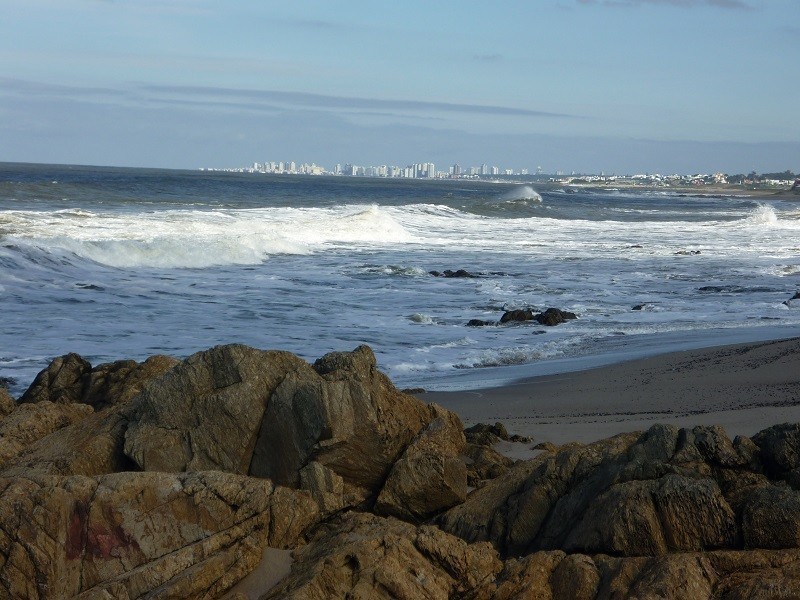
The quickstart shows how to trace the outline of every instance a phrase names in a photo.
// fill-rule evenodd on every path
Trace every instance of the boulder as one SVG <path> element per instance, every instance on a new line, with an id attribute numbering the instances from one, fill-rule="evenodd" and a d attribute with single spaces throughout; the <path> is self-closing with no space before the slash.
<path id="1" fill-rule="evenodd" d="M 261 426 L 250 467 L 251 475 L 269 478 L 283 485 L 299 486 L 300 470 L 311 461 L 316 461 L 343 478 L 348 505 L 377 494 L 392 467 L 411 441 L 434 417 L 430 409 L 415 397 L 399 392 L 384 374 L 377 370 L 374 355 L 368 347 L 362 346 L 351 352 L 333 352 L 315 362 L 313 369 L 306 365 L 287 374 L 271 396 Z"/>
<path id="2" fill-rule="evenodd" d="M 569 320 L 577 319 L 577 315 L 574 313 L 565 311 L 555 308 L 548 308 L 543 312 L 533 316 L 532 318 L 540 324 L 547 326 L 555 326 L 564 323 Z"/>
<path id="3" fill-rule="evenodd" d="M 490 446 L 479 444 L 467 443 L 464 453 L 466 459 L 467 475 L 467 485 L 474 488 L 482 487 L 487 480 L 494 479 L 506 473 L 514 463 L 512 459 L 499 453 Z"/>
<path id="4" fill-rule="evenodd" d="M 771 486 L 761 486 L 753 489 L 743 504 L 741 512 L 741 525 L 744 548 L 756 548 L 779 549 L 800 547 L 800 492 L 785 487 Z"/>
<path id="5" fill-rule="evenodd" d="M 752 437 L 752 441 L 760 450 L 760 457 L 768 475 L 773 478 L 788 479 L 792 477 L 797 478 L 797 471 L 800 466 L 800 424 L 794 423 L 785 423 L 770 427 L 758 433 Z"/>
<path id="6" fill-rule="evenodd" d="M 84 378 L 91 370 L 90 363 L 77 354 L 72 353 L 56 358 L 36 376 L 35 380 L 19 400 L 21 404 L 47 401 L 55 403 L 77 403 L 82 402 L 84 387 Z"/>
<path id="7" fill-rule="evenodd" d="M 435 277 L 458 278 L 476 278 L 480 276 L 471 273 L 463 269 L 459 269 L 454 271 L 448 269 L 442 272 L 436 271 L 430 271 L 429 274 Z"/>
<path id="8" fill-rule="evenodd" d="M 145 386 L 137 400 L 136 410 L 125 436 L 124 452 L 143 470 L 173 472 L 217 469 L 232 473 L 247 474 L 261 423 L 269 398 L 288 373 L 297 369 L 308 369 L 308 364 L 290 353 L 258 350 L 241 345 L 216 346 L 195 354 L 171 369 L 158 379 L 158 385 Z"/>
<path id="9" fill-rule="evenodd" d="M 19 400 L 21 404 L 42 402 L 46 401 L 63 404 L 70 403 L 81 403 L 88 404 L 99 410 L 111 405 L 128 402 L 141 390 L 145 383 L 160 376 L 178 363 L 177 359 L 161 355 L 154 355 L 141 364 L 131 360 L 124 360 L 100 365 L 92 369 L 91 364 L 79 355 L 72 353 L 56 358 L 38 374 L 33 383 Z"/>
<path id="10" fill-rule="evenodd" d="M 260 562 L 265 547 L 286 548 L 293 546 L 303 531 L 317 519 L 316 504 L 304 493 L 274 486 L 271 482 L 218 472 L 185 474 L 145 473 L 121 473 L 96 477 L 70 477 L 46 476 L 35 478 L 0 479 L 0 520 L 3 524 L 3 534 L 0 538 L 0 580 L 4 594 L 17 598 L 109 597 L 117 598 L 168 597 L 219 598 Z"/>
<path id="11" fill-rule="evenodd" d="M 500 319 L 500 323 L 517 322 L 521 322 L 533 320 L 534 316 L 532 310 L 528 309 L 519 309 L 505 312 Z"/>
<path id="12" fill-rule="evenodd" d="M 467 467 L 460 457 L 466 445 L 462 423 L 456 415 L 435 405 L 430 405 L 433 419 L 411 442 L 392 468 L 375 504 L 375 510 L 378 514 L 389 515 L 413 522 L 421 522 L 465 500 L 467 491 Z"/>
<path id="13" fill-rule="evenodd" d="M 493 321 L 491 321 L 476 319 L 472 319 L 467 322 L 467 327 L 478 327 L 493 326 L 497 324 Z"/>
<path id="14" fill-rule="evenodd" d="M 433 527 L 418 527 L 393 519 L 358 513 L 347 513 L 320 530 L 308 544 L 295 550 L 291 574 L 262 598 L 287 600 L 313 598 L 421 598 L 445 600 L 461 596 L 493 579 L 503 566 L 489 544 L 468 544 Z"/>
<path id="15" fill-rule="evenodd" d="M 124 436 L 134 408 L 129 404 L 115 407 L 92 413 L 91 407 L 77 403 L 73 408 L 85 407 L 89 414 L 76 422 L 59 429 L 28 446 L 16 457 L 8 461 L 2 468 L 2 475 L 8 477 L 14 476 L 25 477 L 33 473 L 53 475 L 81 475 L 92 476 L 124 471 L 137 470 L 137 466 L 123 453 Z M 45 406 L 50 403 L 41 403 Z"/>
<path id="16" fill-rule="evenodd" d="M 127 403 L 140 392 L 146 383 L 159 377 L 181 362 L 172 357 L 161 355 L 155 355 L 150 357 L 141 364 L 134 361 L 120 361 L 99 365 L 91 370 L 84 378 L 84 391 L 82 402 L 91 405 L 97 410 L 113 405 Z"/>
<path id="17" fill-rule="evenodd" d="M 49 401 L 44 401 L 34 404 L 22 404 L 0 421 L 0 468 L 41 439 L 60 429 L 82 420 L 94 412 L 91 407 L 83 404 L 56 404 Z"/>

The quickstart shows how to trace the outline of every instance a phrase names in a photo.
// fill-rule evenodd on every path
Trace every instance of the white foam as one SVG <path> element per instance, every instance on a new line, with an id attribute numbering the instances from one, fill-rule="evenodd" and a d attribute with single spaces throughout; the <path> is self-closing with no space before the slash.
<path id="1" fill-rule="evenodd" d="M 534 190 L 530 185 L 522 185 L 503 194 L 500 199 L 503 201 L 525 201 L 542 202 L 542 198 L 540 194 Z"/>
<path id="2" fill-rule="evenodd" d="M 337 245 L 401 243 L 411 240 L 412 236 L 392 217 L 375 205 L 366 209 L 349 207 L 330 209 L 293 209 L 289 208 L 217 211 L 166 211 L 142 213 L 93 213 L 77 210 L 47 212 L 11 211 L 5 213 L 6 239 L 14 243 L 48 252 L 69 253 L 104 265 L 123 268 L 140 267 L 173 268 L 179 267 L 198 268 L 221 265 L 257 264 L 276 254 L 307 254 Z"/>

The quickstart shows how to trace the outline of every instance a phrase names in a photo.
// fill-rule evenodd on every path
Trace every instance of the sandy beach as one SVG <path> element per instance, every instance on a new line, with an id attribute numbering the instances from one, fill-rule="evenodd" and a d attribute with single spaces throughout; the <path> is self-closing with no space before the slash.
<path id="1" fill-rule="evenodd" d="M 466 426 L 481 422 L 502 422 L 510 432 L 533 437 L 536 442 L 566 443 L 595 441 L 618 433 L 646 429 L 656 423 L 666 423 L 684 427 L 699 425 L 722 425 L 730 436 L 751 435 L 773 424 L 800 421 L 800 338 L 725 346 L 666 354 L 584 371 L 531 378 L 506 386 L 455 392 L 432 392 L 420 395 L 425 401 L 436 402 L 460 415 Z"/>

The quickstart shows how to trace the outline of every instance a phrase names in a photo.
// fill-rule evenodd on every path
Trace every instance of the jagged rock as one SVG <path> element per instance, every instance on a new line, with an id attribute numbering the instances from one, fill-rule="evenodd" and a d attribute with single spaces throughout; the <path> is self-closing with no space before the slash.
<path id="1" fill-rule="evenodd" d="M 555 308 L 548 308 L 543 312 L 533 316 L 532 318 L 540 324 L 548 326 L 555 326 L 564 323 L 569 320 L 577 319 L 577 315 L 571 312 L 565 311 Z"/>
<path id="2" fill-rule="evenodd" d="M 35 404 L 22 404 L 0 421 L 0 468 L 10 460 L 19 455 L 39 440 L 60 429 L 82 420 L 94 412 L 90 406 L 82 404 L 57 404 L 47 401 L 43 401 Z"/>
<path id="3" fill-rule="evenodd" d="M 300 488 L 310 492 L 323 513 L 335 512 L 343 508 L 344 504 L 343 494 L 344 490 L 343 479 L 331 470 L 316 461 L 313 461 L 300 470 Z"/>
<path id="4" fill-rule="evenodd" d="M 391 518 L 382 518 L 367 514 L 349 513 L 324 528 L 307 545 L 295 550 L 291 574 L 262 598 L 267 599 L 297 600 L 308 598 L 423 598 L 444 600 L 464 594 L 492 580 L 503 567 L 489 544 L 468 544 L 433 527 L 417 527 Z"/>
<path id="5" fill-rule="evenodd" d="M 93 368 L 90 363 L 77 354 L 72 353 L 57 358 L 38 374 L 33 383 L 19 400 L 21 404 L 47 401 L 64 404 L 77 403 L 89 404 L 98 410 L 111 405 L 127 402 L 135 396 L 147 382 L 160 376 L 180 361 L 167 356 L 157 355 L 151 357 L 141 364 L 131 360 L 126 360 L 103 364 Z"/>
<path id="6" fill-rule="evenodd" d="M 797 471 L 800 466 L 800 424 L 790 423 L 771 426 L 752 437 L 752 441 L 760 448 L 760 456 L 768 474 L 774 478 L 797 479 Z"/>
<path id="7" fill-rule="evenodd" d="M 500 323 L 515 322 L 520 322 L 532 320 L 534 319 L 533 311 L 529 309 L 520 309 L 518 310 L 513 310 L 505 312 L 500 319 Z"/>
<path id="8" fill-rule="evenodd" d="M 125 435 L 124 451 L 141 469 L 168 472 L 217 469 L 233 473 L 247 474 L 264 412 L 271 394 L 291 370 L 309 368 L 306 362 L 289 353 L 258 350 L 241 345 L 216 346 L 193 355 L 161 376 L 157 386 L 146 386 L 139 396 L 135 416 Z"/>
<path id="9" fill-rule="evenodd" d="M 509 471 L 471 494 L 464 503 L 448 511 L 437 520 L 444 529 L 469 541 L 491 541 L 503 555 L 517 555 L 534 550 L 562 549 L 572 552 L 600 552 L 624 555 L 658 555 L 669 551 L 735 547 L 740 534 L 735 513 L 714 477 L 719 477 L 739 509 L 750 490 L 760 485 L 759 475 L 742 476 L 742 483 L 736 483 L 737 470 L 745 471 L 752 457 L 723 438 L 721 430 L 707 427 L 683 430 L 668 426 L 655 426 L 644 434 L 625 434 L 586 446 L 566 445 L 553 454 L 543 454 L 530 461 L 515 464 Z"/>
<path id="10" fill-rule="evenodd" d="M 769 486 L 761 486 L 752 490 L 748 497 L 744 502 L 741 514 L 741 523 L 743 543 L 746 548 L 762 548 L 775 549 L 800 547 L 800 492 L 783 487 Z"/>
<path id="11" fill-rule="evenodd" d="M 19 456 L 10 460 L 3 466 L 2 475 L 7 477 L 18 476 L 24 477 L 32 473 L 56 475 L 84 475 L 91 476 L 138 469 L 123 452 L 124 435 L 133 411 L 131 405 L 122 405 L 91 414 L 75 423 L 58 430 L 32 444 L 22 451 Z M 91 407 L 76 403 L 75 407 L 85 407 L 91 413 Z"/>
<path id="12" fill-rule="evenodd" d="M 20 404 L 47 401 L 57 403 L 78 403 L 82 401 L 84 386 L 84 376 L 91 372 L 91 364 L 76 353 L 71 353 L 55 359 L 36 376 L 35 380 L 19 400 Z"/>
<path id="13" fill-rule="evenodd" d="M 152 593 L 155 597 L 219 598 L 259 563 L 264 547 L 285 548 L 294 545 L 302 531 L 317 519 L 316 505 L 306 494 L 274 486 L 271 482 L 218 472 L 184 474 L 146 473 L 121 473 L 96 477 L 0 478 L 0 520 L 3 524 L 3 534 L 0 538 L 0 587 L 11 598 L 64 598 L 84 593 L 83 598 L 114 597 L 138 598 Z"/>
<path id="14" fill-rule="evenodd" d="M 256 476 L 269 478 L 281 484 L 297 487 L 301 469 L 313 459 L 343 478 L 348 505 L 378 493 L 392 466 L 411 441 L 434 418 L 429 408 L 417 398 L 399 392 L 384 374 L 376 369 L 374 355 L 368 347 L 362 346 L 353 351 L 331 353 L 316 361 L 313 369 L 307 365 L 287 374 L 270 398 L 253 454 L 250 473 Z"/>
<path id="15" fill-rule="evenodd" d="M 393 466 L 375 504 L 377 514 L 389 515 L 414 522 L 420 522 L 463 501 L 467 492 L 467 467 L 459 457 L 464 450 L 466 444 L 461 421 L 455 414 L 435 405 L 430 405 L 433 419 L 411 442 L 402 455 Z"/>
<path id="16" fill-rule="evenodd" d="M 499 453 L 490 446 L 480 444 L 468 443 L 465 449 L 464 454 L 467 459 L 466 463 L 467 469 L 467 482 L 470 487 L 477 488 L 481 487 L 485 484 L 486 480 L 494 479 L 508 472 L 509 468 L 514 464 L 513 460 Z"/>
<path id="17" fill-rule="evenodd" d="M 84 390 L 81 402 L 92 405 L 97 410 L 113 405 L 126 403 L 139 393 L 146 383 L 159 377 L 181 362 L 174 358 L 162 355 L 155 355 L 150 357 L 141 364 L 131 360 L 127 361 L 120 361 L 99 365 L 91 370 L 84 378 Z"/>
<path id="18" fill-rule="evenodd" d="M 14 400 L 5 388 L 0 387 L 0 418 L 4 417 L 11 413 L 17 406 L 16 402 Z"/>

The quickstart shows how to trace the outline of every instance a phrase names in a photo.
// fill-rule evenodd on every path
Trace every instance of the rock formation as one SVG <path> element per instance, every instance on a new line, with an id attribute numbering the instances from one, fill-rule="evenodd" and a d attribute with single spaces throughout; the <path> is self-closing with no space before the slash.
<path id="1" fill-rule="evenodd" d="M 499 425 L 478 425 L 465 432 L 457 415 L 397 390 L 377 368 L 370 348 L 328 354 L 312 365 L 291 354 L 231 345 L 212 348 L 180 361 L 158 356 L 141 363 L 122 361 L 94 367 L 77 355 L 62 356 L 41 372 L 18 404 L 0 389 L 0 598 L 461 598 L 482 599 L 543 598 L 587 600 L 613 598 L 788 598 L 800 595 L 800 424 L 775 425 L 750 438 L 729 439 L 719 426 L 684 429 L 662 425 L 589 444 L 543 445 L 533 460 L 513 462 L 494 448 L 502 440 L 518 440 Z"/>

